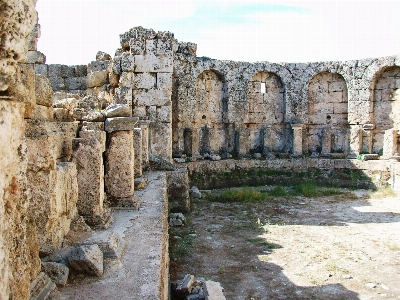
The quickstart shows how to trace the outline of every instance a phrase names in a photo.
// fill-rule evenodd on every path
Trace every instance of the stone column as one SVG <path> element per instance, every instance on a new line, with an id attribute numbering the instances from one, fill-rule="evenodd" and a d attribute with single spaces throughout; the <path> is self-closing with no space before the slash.
<path id="1" fill-rule="evenodd" d="M 331 154 L 332 144 L 332 132 L 330 127 L 328 126 L 324 128 L 322 132 L 322 143 L 321 147 L 322 147 L 321 151 L 321 155 L 324 156 L 328 156 Z"/>
<path id="2" fill-rule="evenodd" d="M 236 146 L 237 150 L 239 156 L 243 156 L 250 155 L 250 133 L 249 129 L 245 128 L 243 128 L 238 130 L 237 142 Z"/>
<path id="3" fill-rule="evenodd" d="M 133 133 L 133 137 L 134 157 L 134 177 L 138 177 L 142 176 L 142 145 L 143 147 L 142 140 L 142 129 L 140 128 L 134 128 Z"/>
<path id="4" fill-rule="evenodd" d="M 365 124 L 361 127 L 363 128 L 363 132 L 362 151 L 365 152 L 372 153 L 373 131 L 374 133 L 375 125 L 373 124 Z"/>
<path id="5" fill-rule="evenodd" d="M 351 158 L 349 159 L 355 158 L 359 155 L 362 150 L 362 126 L 360 125 L 350 125 L 350 152 L 347 158 Z"/>
<path id="6" fill-rule="evenodd" d="M 384 134 L 383 153 L 383 158 L 388 159 L 394 155 L 397 151 L 397 146 L 398 134 L 397 130 L 393 129 L 388 129 L 390 130 L 385 130 Z"/>
<path id="7" fill-rule="evenodd" d="M 293 156 L 298 157 L 298 156 L 302 156 L 303 152 L 303 124 L 292 124 L 291 126 L 293 130 Z"/>
<path id="8" fill-rule="evenodd" d="M 191 128 L 186 128 L 185 127 L 183 136 L 184 146 L 184 153 L 189 157 L 193 156 L 193 129 Z"/>
<path id="9" fill-rule="evenodd" d="M 108 198 L 113 206 L 132 207 L 138 208 L 140 204 L 138 200 L 134 195 L 134 159 L 133 136 L 134 125 L 138 122 L 138 117 L 117 117 L 115 118 L 108 118 L 105 122 L 105 129 L 107 133 L 108 148 L 106 150 L 106 164 L 105 185 Z"/>
<path id="10" fill-rule="evenodd" d="M 84 122 L 84 126 L 79 133 L 79 138 L 73 139 L 73 151 L 74 149 L 73 160 L 77 164 L 78 180 L 78 198 L 77 207 L 79 213 L 89 225 L 98 227 L 107 228 L 112 221 L 110 217 L 110 209 L 104 206 L 104 168 L 103 155 L 106 145 L 106 135 L 103 122 Z"/>
<path id="11" fill-rule="evenodd" d="M 138 123 L 139 128 L 141 128 L 142 132 L 142 164 L 146 167 L 149 163 L 149 126 L 150 121 L 146 120 L 139 120 Z"/>

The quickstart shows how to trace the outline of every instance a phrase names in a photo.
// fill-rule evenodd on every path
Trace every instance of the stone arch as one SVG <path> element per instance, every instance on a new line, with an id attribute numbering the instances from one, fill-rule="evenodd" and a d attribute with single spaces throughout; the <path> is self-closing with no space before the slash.
<path id="1" fill-rule="evenodd" d="M 285 90 L 281 78 L 275 73 L 263 71 L 259 71 L 253 75 L 248 84 L 248 101 L 247 126 L 250 130 L 250 147 L 251 151 L 264 153 L 273 152 L 282 152 L 285 147 L 285 128 L 284 124 L 285 114 Z"/>
<path id="2" fill-rule="evenodd" d="M 310 81 L 308 85 L 308 137 L 307 141 L 309 153 L 327 155 L 333 153 L 347 153 L 349 145 L 348 122 L 348 94 L 346 81 L 341 74 L 323 71 L 315 75 Z"/>
<path id="3" fill-rule="evenodd" d="M 394 154 L 389 152 L 398 152 L 399 150 L 397 145 L 398 143 L 397 133 L 400 129 L 400 67 L 396 66 L 382 68 L 376 75 L 371 83 L 373 110 L 373 122 L 375 126 L 372 142 L 372 152 L 382 154 L 386 149 L 389 156 Z M 394 148 L 390 151 L 389 148 Z"/>
<path id="4" fill-rule="evenodd" d="M 217 153 L 225 150 L 225 133 L 223 124 L 226 113 L 226 106 L 224 102 L 226 91 L 224 78 L 220 72 L 213 70 L 206 70 L 198 75 L 195 86 L 196 92 L 196 103 L 194 121 L 193 126 L 199 130 L 199 148 L 198 152 L 201 154 L 208 153 Z"/>

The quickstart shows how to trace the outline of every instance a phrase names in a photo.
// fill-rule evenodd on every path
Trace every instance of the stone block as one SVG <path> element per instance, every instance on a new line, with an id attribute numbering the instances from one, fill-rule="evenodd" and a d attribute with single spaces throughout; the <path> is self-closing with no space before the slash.
<path id="1" fill-rule="evenodd" d="M 54 111 L 53 107 L 49 107 L 40 105 L 36 105 L 34 110 L 33 113 L 32 119 L 37 120 L 50 121 L 54 121 Z"/>
<path id="2" fill-rule="evenodd" d="M 56 285 L 60 287 L 64 287 L 67 283 L 69 272 L 69 268 L 65 265 L 61 263 L 51 262 L 42 262 L 41 267 L 42 265 L 42 272 L 44 272 Z"/>
<path id="3" fill-rule="evenodd" d="M 184 278 L 177 286 L 175 292 L 179 295 L 186 295 L 190 293 L 194 283 L 194 276 L 189 274 L 186 274 Z"/>
<path id="4" fill-rule="evenodd" d="M 157 39 L 157 54 L 172 54 L 172 40 L 168 38 L 161 38 Z"/>
<path id="5" fill-rule="evenodd" d="M 158 108 L 157 109 L 157 121 L 164 123 L 171 123 L 172 121 L 171 107 L 169 106 L 162 106 Z"/>
<path id="6" fill-rule="evenodd" d="M 28 51 L 28 53 L 26 63 L 29 64 L 45 64 L 46 60 L 46 56 L 42 53 L 38 51 L 32 50 L 34 51 Z"/>
<path id="7" fill-rule="evenodd" d="M 35 68 L 35 73 L 43 76 L 48 77 L 48 66 L 45 64 L 35 64 L 34 70 Z"/>
<path id="8" fill-rule="evenodd" d="M 80 215 L 85 216 L 91 216 L 99 215 L 103 212 L 104 192 L 104 177 L 103 154 L 105 150 L 105 132 L 99 131 L 81 131 L 80 134 L 81 138 L 75 139 L 73 141 L 74 149 L 73 160 L 77 167 L 77 180 L 79 189 L 78 195 L 77 208 Z"/>
<path id="9" fill-rule="evenodd" d="M 172 89 L 172 73 L 157 73 L 157 89 Z"/>
<path id="10" fill-rule="evenodd" d="M 184 213 L 190 211 L 189 182 L 188 171 L 179 171 L 167 172 L 167 181 L 168 199 L 170 206 L 170 212 L 182 212 Z"/>
<path id="11" fill-rule="evenodd" d="M 145 41 L 147 42 L 146 43 L 145 50 L 146 54 L 151 53 L 155 54 L 157 49 L 157 40 L 153 39 L 149 39 Z M 140 54 L 142 53 L 138 53 L 136 54 Z"/>
<path id="12" fill-rule="evenodd" d="M 81 127 L 81 132 L 84 131 L 104 131 L 104 122 L 88 122 L 84 121 L 83 124 L 82 129 Z"/>
<path id="13" fill-rule="evenodd" d="M 88 68 L 87 65 L 76 65 L 74 66 L 75 72 L 75 76 L 78 77 L 86 77 L 88 72 L 87 69 Z"/>
<path id="14" fill-rule="evenodd" d="M 135 108 L 133 110 L 132 114 L 134 117 L 138 117 L 140 118 L 145 117 L 147 116 L 146 107 L 144 106 L 135 106 Z"/>
<path id="15" fill-rule="evenodd" d="M 53 105 L 53 90 L 51 86 L 51 84 L 48 78 L 42 75 L 36 74 L 35 79 L 35 88 L 36 102 L 37 104 L 45 106 L 50 107 Z"/>
<path id="16" fill-rule="evenodd" d="M 120 258 L 125 246 L 125 242 L 121 236 L 117 232 L 113 231 L 109 232 L 110 231 L 101 231 L 97 232 L 94 232 L 91 237 L 83 241 L 80 245 L 90 245 L 97 244 L 103 253 L 103 257 L 108 258 Z"/>
<path id="17" fill-rule="evenodd" d="M 211 300 L 224 300 L 226 299 L 224 295 L 223 294 L 223 289 L 220 284 L 219 282 L 215 282 L 209 280 L 205 282 L 204 286 L 204 290 L 205 298 Z"/>
<path id="18" fill-rule="evenodd" d="M 49 78 L 53 91 L 57 91 L 64 90 L 66 89 L 65 81 L 64 78 L 60 77 L 49 77 Z"/>
<path id="19" fill-rule="evenodd" d="M 94 244 L 95 245 L 85 245 L 77 247 L 68 257 L 68 265 L 76 272 L 95 276 L 99 277 L 103 275 L 103 254 L 98 245 Z"/>
<path id="20" fill-rule="evenodd" d="M 111 206 L 116 208 L 123 209 L 134 209 L 139 210 L 142 202 L 140 198 L 135 195 L 133 195 L 133 196 L 125 198 L 119 198 L 111 197 L 110 202 Z"/>
<path id="21" fill-rule="evenodd" d="M 122 117 L 131 117 L 132 115 L 132 111 L 131 107 L 126 105 L 120 104 L 115 104 L 107 107 L 105 113 L 107 117 L 107 118 Z"/>
<path id="22" fill-rule="evenodd" d="M 115 75 L 116 74 L 120 75 L 122 73 L 121 62 L 121 56 L 117 56 L 117 55 L 113 58 L 112 65 L 112 71 Z"/>
<path id="23" fill-rule="evenodd" d="M 134 128 L 133 132 L 133 136 L 134 154 L 135 158 L 134 165 L 135 169 L 134 176 L 137 177 L 143 176 L 142 175 L 142 129 L 140 128 Z"/>
<path id="24" fill-rule="evenodd" d="M 96 55 L 96 61 L 108 61 L 112 59 L 110 55 L 102 51 L 98 51 Z"/>
<path id="25" fill-rule="evenodd" d="M 135 72 L 173 72 L 173 60 L 172 56 L 166 55 L 161 55 L 148 54 L 144 55 L 135 55 L 135 63 L 136 65 Z"/>
<path id="26" fill-rule="evenodd" d="M 66 89 L 71 90 L 86 90 L 87 88 L 87 78 L 85 77 L 68 77 L 70 78 L 66 78 L 65 81 Z"/>
<path id="27" fill-rule="evenodd" d="M 116 117 L 114 118 L 107 118 L 105 122 L 105 131 L 109 132 L 118 131 L 126 131 L 133 130 L 135 126 L 139 119 L 138 117 Z"/>
<path id="28" fill-rule="evenodd" d="M 167 161 L 170 161 L 172 158 L 172 128 L 171 123 L 152 123 L 150 130 L 150 140 L 151 154 L 162 158 Z"/>
<path id="29" fill-rule="evenodd" d="M 134 72 L 135 70 L 135 59 L 134 55 L 130 53 L 124 52 L 121 57 L 121 63 L 120 61 L 121 67 L 121 71 L 124 72 Z"/>
<path id="30" fill-rule="evenodd" d="M 108 72 L 104 70 L 102 71 L 95 71 L 89 74 L 88 74 L 86 83 L 88 88 L 99 87 L 100 87 L 105 84 L 108 83 Z"/>
<path id="31" fill-rule="evenodd" d="M 134 85 L 134 88 L 139 89 L 152 89 L 156 87 L 157 75 L 156 73 L 151 73 L 145 72 L 147 73 L 135 73 L 135 76 L 133 81 Z"/>
<path id="32" fill-rule="evenodd" d="M 120 88 L 116 88 L 114 97 L 115 103 L 129 105 L 127 106 L 132 106 L 133 95 L 132 94 L 132 89 L 128 87 L 122 87 Z"/>
<path id="33" fill-rule="evenodd" d="M 56 285 L 51 280 L 44 272 L 40 272 L 38 276 L 31 282 L 30 287 L 30 300 L 34 300 L 49 299 L 49 294 L 56 289 Z"/>
<path id="34" fill-rule="evenodd" d="M 96 61 L 98 60 L 90 62 L 87 66 L 87 70 L 89 73 L 93 72 L 102 71 L 106 71 L 109 67 L 111 63 L 111 62 L 107 60 L 103 61 Z"/>
<path id="35" fill-rule="evenodd" d="M 141 89 L 139 90 L 133 90 L 133 100 L 135 105 L 142 106 L 164 106 L 169 104 L 171 99 L 171 92 L 170 90 L 148 89 Z"/>
<path id="36" fill-rule="evenodd" d="M 132 127 L 131 130 L 120 130 L 112 132 L 107 135 L 108 143 L 108 147 L 106 151 L 106 167 L 105 184 L 107 195 L 111 198 L 128 198 L 133 196 L 134 190 L 134 157 L 133 138 Z M 123 119 L 135 119 L 136 124 L 137 119 L 133 118 L 120 118 Z M 107 129 L 107 123 L 106 125 L 106 131 Z"/>
<path id="37" fill-rule="evenodd" d="M 130 52 L 135 55 L 139 54 L 143 54 L 145 51 L 146 46 L 146 42 L 145 39 L 141 38 L 133 38 L 132 40 L 131 38 L 129 42 Z"/>
<path id="38" fill-rule="evenodd" d="M 135 73 L 131 72 L 122 72 L 119 78 L 119 87 L 133 88 L 134 84 Z"/>

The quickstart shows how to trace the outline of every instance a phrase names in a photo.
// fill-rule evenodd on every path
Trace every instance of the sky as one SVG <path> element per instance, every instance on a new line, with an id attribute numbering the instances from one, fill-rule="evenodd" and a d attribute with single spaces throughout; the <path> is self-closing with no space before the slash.
<path id="1" fill-rule="evenodd" d="M 288 62 L 342 61 L 386 56 L 400 54 L 400 1 L 325 1 L 321 0 L 317 1 L 221 0 L 148 0 L 143 1 L 113 0 L 38 0 L 36 7 L 41 25 L 41 36 L 38 42 L 38 50 L 44 53 L 47 58 L 46 63 L 52 64 L 57 63 L 70 65 L 79 64 L 86 64 L 95 59 L 98 50 L 114 55 L 115 51 L 119 46 L 119 35 L 136 26 L 140 26 L 158 31 L 169 31 L 174 33 L 176 40 L 197 43 L 197 56 L 204 56 L 220 60 Z"/>

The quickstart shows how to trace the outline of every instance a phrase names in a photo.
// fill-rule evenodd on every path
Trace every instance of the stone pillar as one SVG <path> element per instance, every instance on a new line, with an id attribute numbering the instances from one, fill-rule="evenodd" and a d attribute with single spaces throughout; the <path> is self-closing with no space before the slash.
<path id="1" fill-rule="evenodd" d="M 243 156 L 250 155 L 250 133 L 249 129 L 245 128 L 244 128 L 237 130 L 237 135 L 236 148 L 239 156 Z"/>
<path id="2" fill-rule="evenodd" d="M 142 129 L 140 128 L 134 128 L 133 133 L 133 137 L 134 157 L 134 177 L 138 177 L 142 176 L 142 145 L 143 147 L 142 140 Z"/>
<path id="3" fill-rule="evenodd" d="M 183 135 L 184 147 L 184 153 L 188 156 L 190 157 L 193 156 L 193 129 L 191 128 L 185 128 L 184 131 Z"/>
<path id="4" fill-rule="evenodd" d="M 103 227 L 108 227 L 112 220 L 110 217 L 110 209 L 104 206 L 104 173 L 103 152 L 105 151 L 106 139 L 106 135 L 103 122 L 84 122 L 84 126 L 79 133 L 79 138 L 73 139 L 73 151 L 74 149 L 73 160 L 77 164 L 78 180 L 78 199 L 77 206 L 79 214 L 83 217 L 88 224 L 92 226 Z"/>
<path id="5" fill-rule="evenodd" d="M 388 159 L 394 155 L 397 151 L 397 146 L 398 134 L 397 130 L 393 129 L 388 129 L 390 130 L 385 130 L 384 134 L 383 153 L 383 158 Z"/>
<path id="6" fill-rule="evenodd" d="M 321 147 L 322 147 L 321 151 L 321 155 L 324 156 L 328 156 L 331 154 L 332 144 L 332 132 L 330 127 L 328 126 L 324 128 L 322 132 L 322 143 Z"/>
<path id="7" fill-rule="evenodd" d="M 359 155 L 362 150 L 362 126 L 360 125 L 350 125 L 350 152 L 347 158 L 355 158 Z"/>
<path id="8" fill-rule="evenodd" d="M 361 127 L 363 128 L 363 135 L 362 148 L 362 152 L 372 153 L 373 131 L 374 133 L 375 125 L 373 124 L 365 124 Z"/>
<path id="9" fill-rule="evenodd" d="M 291 126 L 293 130 L 293 156 L 302 156 L 303 152 L 303 124 L 292 124 Z"/>
<path id="10" fill-rule="evenodd" d="M 108 147 L 106 150 L 106 161 L 105 186 L 108 198 L 113 206 L 134 207 L 138 208 L 140 204 L 138 200 L 134 195 L 134 158 L 133 135 L 134 126 L 137 122 L 139 118 L 129 117 L 106 118 L 105 127 L 107 134 Z"/>
<path id="11" fill-rule="evenodd" d="M 138 122 L 138 126 L 141 128 L 142 132 L 142 164 L 143 166 L 147 166 L 149 163 L 149 126 L 150 121 L 146 120 L 139 120 Z"/>

